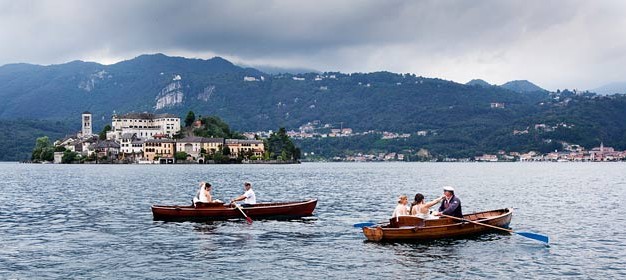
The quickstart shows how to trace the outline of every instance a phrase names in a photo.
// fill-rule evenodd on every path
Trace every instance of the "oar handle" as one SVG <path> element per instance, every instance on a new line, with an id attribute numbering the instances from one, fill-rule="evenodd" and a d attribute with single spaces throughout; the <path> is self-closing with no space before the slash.
<path id="1" fill-rule="evenodd" d="M 515 233 L 514 232 L 513 230 L 500 227 L 482 223 L 466 219 L 448 215 L 442 214 L 441 215 L 441 216 L 457 220 L 468 222 L 479 225 L 496 229 L 506 231 L 511 233 Z"/>

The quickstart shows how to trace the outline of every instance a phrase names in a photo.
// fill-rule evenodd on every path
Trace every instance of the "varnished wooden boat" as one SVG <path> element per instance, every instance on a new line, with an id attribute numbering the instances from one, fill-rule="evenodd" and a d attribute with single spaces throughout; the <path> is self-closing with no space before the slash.
<path id="1" fill-rule="evenodd" d="M 152 211 L 154 220 L 172 221 L 184 221 L 188 220 L 195 221 L 220 220 L 244 218 L 241 212 L 232 205 L 220 203 L 198 203 L 194 206 L 178 206 L 152 205 Z M 303 201 L 287 202 L 259 203 L 240 208 L 252 219 L 287 219 L 311 216 L 316 206 L 317 199 L 312 199 Z"/>
<path id="2" fill-rule="evenodd" d="M 443 218 L 432 220 L 425 220 L 412 216 L 399 216 L 401 217 L 391 219 L 389 224 L 367 227 L 363 227 L 363 232 L 368 241 L 413 241 L 432 240 L 444 238 L 456 238 L 480 234 L 485 232 L 497 230 L 492 228 L 468 222 L 464 222 L 448 218 Z M 512 217 L 512 209 L 507 208 L 503 209 L 480 212 L 464 215 L 464 219 L 504 228 L 508 227 Z"/>

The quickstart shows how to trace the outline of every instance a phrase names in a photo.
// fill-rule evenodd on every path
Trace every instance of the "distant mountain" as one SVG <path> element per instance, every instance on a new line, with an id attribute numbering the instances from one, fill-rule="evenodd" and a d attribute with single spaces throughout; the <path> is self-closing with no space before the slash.
<path id="1" fill-rule="evenodd" d="M 508 112 L 512 120 L 520 111 L 529 113 L 534 103 L 547 97 L 546 94 L 522 96 L 494 87 L 480 90 L 448 81 L 387 72 L 345 74 L 341 73 L 267 74 L 256 69 L 239 67 L 222 58 L 216 57 L 208 60 L 171 57 L 161 54 L 151 54 L 109 65 L 78 61 L 57 65 L 45 66 L 22 64 L 0 66 L 0 101 L 0 119 L 37 119 L 60 120 L 76 119 L 84 111 L 90 111 L 94 116 L 94 129 L 99 129 L 110 122 L 112 114 L 131 112 L 167 112 L 184 116 L 190 109 L 201 115 L 219 115 L 235 129 L 242 130 L 276 129 L 279 125 L 292 129 L 310 121 L 344 122 L 354 129 L 372 129 L 409 131 L 442 126 L 441 119 L 437 115 L 455 109 L 449 114 L 467 122 L 481 112 L 491 115 L 490 102 L 504 102 L 517 111 Z M 407 107 L 410 103 L 421 105 Z"/>
<path id="2" fill-rule="evenodd" d="M 504 84 L 500 86 L 500 87 L 508 89 L 517 92 L 521 93 L 530 92 L 545 92 L 546 90 L 526 80 L 514 80 L 516 81 L 511 81 Z"/>
<path id="3" fill-rule="evenodd" d="M 265 73 L 274 75 L 277 74 L 293 74 L 314 73 L 321 73 L 320 71 L 312 69 L 306 68 L 293 68 L 279 67 L 264 65 L 256 65 L 258 66 L 254 66 L 254 68 Z"/>
<path id="4" fill-rule="evenodd" d="M 481 79 L 474 79 L 466 83 L 466 85 L 474 85 L 484 87 L 488 87 L 492 86 L 492 85 L 485 81 Z"/>
<path id="5" fill-rule="evenodd" d="M 626 94 L 626 82 L 615 82 L 590 90 L 590 91 L 601 95 L 622 94 Z"/>
<path id="6" fill-rule="evenodd" d="M 337 72 L 291 74 L 269 74 L 253 68 L 244 68 L 218 57 L 206 60 L 154 55 L 145 55 L 111 65 L 75 61 L 64 64 L 45 66 L 25 64 L 13 64 L 0 67 L 0 116 L 6 131 L 22 132 L 20 143 L 34 143 L 52 122 L 56 128 L 50 132 L 50 137 L 80 130 L 80 113 L 90 111 L 94 118 L 94 131 L 99 132 L 115 113 L 140 112 L 171 113 L 183 117 L 191 110 L 198 116 L 218 115 L 236 131 L 276 130 L 280 127 L 297 130 L 301 125 L 318 120 L 322 123 L 352 129 L 356 132 L 372 130 L 411 133 L 425 130 L 426 135 L 393 144 L 398 151 L 426 149 L 438 155 L 470 155 L 477 152 L 495 152 L 499 149 L 527 150 L 542 147 L 549 151 L 556 148 L 545 144 L 565 141 L 590 147 L 601 141 L 618 149 L 626 146 L 626 124 L 620 120 L 626 119 L 626 97 L 598 98 L 566 91 L 549 93 L 527 81 L 516 81 L 500 86 L 483 87 L 412 75 L 383 72 L 346 74 Z M 365 146 L 375 150 L 389 150 L 392 144 L 367 133 L 368 140 L 358 145 L 347 140 L 339 143 L 335 147 Z M 17 158 L 7 150 L 16 137 L 10 133 L 0 133 L 0 148 L 0 160 Z M 554 134 L 513 134 L 514 129 L 524 131 L 538 123 L 554 126 Z M 42 120 L 26 125 L 22 125 L 24 119 Z M 321 147 L 314 142 L 321 139 L 311 139 L 313 147 Z M 27 155 L 30 151 L 20 149 L 20 155 Z M 492 103 L 502 103 L 493 109 Z M 511 90 L 526 92 L 519 95 Z"/>

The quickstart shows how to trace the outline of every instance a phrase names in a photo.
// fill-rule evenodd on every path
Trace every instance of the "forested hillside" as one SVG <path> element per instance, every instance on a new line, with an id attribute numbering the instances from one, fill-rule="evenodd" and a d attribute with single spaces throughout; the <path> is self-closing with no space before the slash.
<path id="1" fill-rule="evenodd" d="M 466 85 L 440 79 L 385 72 L 347 74 L 343 73 L 267 74 L 252 68 L 242 68 L 220 58 L 206 60 L 180 58 L 157 54 L 142 56 L 112 65 L 76 61 L 60 65 L 43 66 L 22 64 L 0 66 L 0 116 L 5 128 L 16 128 L 26 143 L 34 143 L 35 138 L 45 133 L 53 139 L 67 133 L 67 127 L 80 128 L 80 113 L 90 111 L 94 117 L 94 131 L 100 131 L 115 113 L 140 112 L 173 113 L 183 118 L 189 110 L 207 116 L 219 116 L 236 131 L 253 131 L 274 129 L 281 127 L 291 130 L 311 121 L 352 128 L 355 132 L 372 130 L 414 134 L 418 131 L 429 131 L 429 135 L 386 141 L 369 136 L 328 140 L 312 139 L 301 141 L 304 150 L 316 148 L 322 154 L 336 154 L 348 150 L 418 150 L 423 148 L 441 156 L 463 156 L 500 150 L 555 149 L 561 140 L 591 147 L 602 142 L 620 149 L 626 148 L 626 115 L 624 96 L 596 97 L 592 94 L 566 91 L 550 93 L 527 81 L 516 81 L 500 86 L 490 86 L 476 82 Z M 30 151 L 21 145 L 0 146 L 3 152 L 0 160 L 19 159 Z M 49 126 L 32 126 L 39 121 L 22 122 L 16 119 L 44 119 Z M 0 139 L 9 144 L 19 137 L 3 135 Z M 535 129 L 535 124 L 545 124 L 549 130 Z M 514 129 L 529 132 L 514 135 Z M 321 147 L 330 142 L 328 148 Z"/>
<path id="2" fill-rule="evenodd" d="M 16 161 L 29 160 L 37 137 L 47 136 L 51 139 L 58 139 L 70 134 L 75 134 L 80 128 L 80 124 L 70 124 L 70 122 L 35 120 L 0 120 L 0 146 L 0 161 Z"/>

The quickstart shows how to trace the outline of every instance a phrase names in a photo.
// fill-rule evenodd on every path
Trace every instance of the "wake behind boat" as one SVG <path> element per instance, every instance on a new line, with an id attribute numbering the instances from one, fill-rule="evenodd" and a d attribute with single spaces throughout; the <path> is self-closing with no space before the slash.
<path id="1" fill-rule="evenodd" d="M 151 205 L 154 220 L 171 221 L 198 221 L 221 220 L 245 218 L 243 214 L 232 204 L 217 203 L 213 202 L 211 203 L 198 203 L 194 206 L 181 206 L 175 205 L 171 206 L 163 205 Z M 249 217 L 259 219 L 290 219 L 311 216 L 317 204 L 317 199 L 311 199 L 307 200 L 290 202 L 280 202 L 258 203 L 239 208 Z"/>

